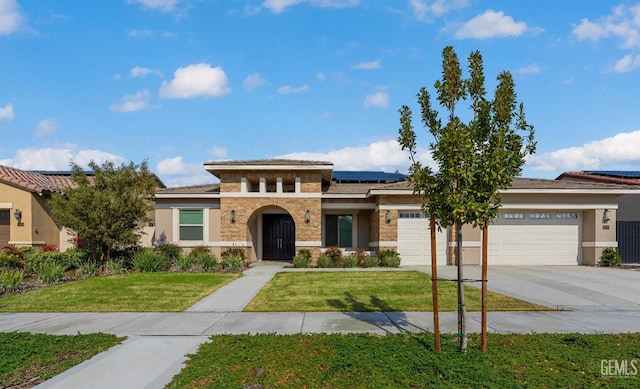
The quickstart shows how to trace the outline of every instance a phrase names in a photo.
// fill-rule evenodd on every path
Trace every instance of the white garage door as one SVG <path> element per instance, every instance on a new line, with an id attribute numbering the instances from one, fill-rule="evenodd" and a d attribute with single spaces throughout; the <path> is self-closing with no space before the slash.
<path id="1" fill-rule="evenodd" d="M 400 255 L 402 265 L 431 265 L 431 250 L 430 237 L 429 218 L 418 212 L 400 212 L 398 222 L 398 252 Z M 446 247 L 447 237 L 446 228 L 439 232 L 436 230 L 437 262 L 440 265 L 446 265 L 447 261 L 446 254 Z"/>
<path id="2" fill-rule="evenodd" d="M 582 218 L 580 212 L 548 211 L 509 211 L 500 211 L 498 220 L 489 227 L 489 265 L 576 265 L 581 264 L 581 229 Z"/>

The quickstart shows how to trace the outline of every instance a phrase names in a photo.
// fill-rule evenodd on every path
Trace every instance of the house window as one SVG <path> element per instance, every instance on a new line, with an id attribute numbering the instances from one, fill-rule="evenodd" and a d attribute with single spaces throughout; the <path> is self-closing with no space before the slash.
<path id="1" fill-rule="evenodd" d="M 326 246 L 335 246 L 343 248 L 348 248 L 353 247 L 352 242 L 352 226 L 353 222 L 352 215 L 325 215 L 325 240 Z"/>
<path id="2" fill-rule="evenodd" d="M 179 219 L 179 228 L 180 240 L 184 241 L 193 240 L 199 241 L 203 240 L 203 209 L 181 209 Z"/>
<path id="3" fill-rule="evenodd" d="M 529 215 L 530 219 L 550 219 L 552 218 L 551 213 L 532 213 Z"/>
<path id="4" fill-rule="evenodd" d="M 401 218 L 429 218 L 429 214 L 424 213 L 420 212 L 400 212 L 398 217 Z"/>
<path id="5" fill-rule="evenodd" d="M 524 213 L 504 213 L 503 216 L 504 219 L 524 219 Z"/>
<path id="6" fill-rule="evenodd" d="M 578 217 L 577 213 L 557 213 L 556 216 L 557 219 L 577 219 Z"/>

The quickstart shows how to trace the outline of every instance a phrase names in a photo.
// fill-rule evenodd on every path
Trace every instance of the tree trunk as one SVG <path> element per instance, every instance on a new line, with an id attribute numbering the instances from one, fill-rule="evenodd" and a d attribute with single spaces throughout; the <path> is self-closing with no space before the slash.
<path id="1" fill-rule="evenodd" d="M 432 275 L 432 291 L 433 309 L 434 331 L 434 340 L 436 352 L 441 353 L 439 322 L 438 290 L 437 262 L 436 239 L 436 228 L 435 217 L 432 213 L 430 216 L 430 228 Z"/>
<path id="2" fill-rule="evenodd" d="M 467 346 L 466 315 L 466 310 L 464 292 L 463 272 L 462 255 L 462 223 L 458 222 L 456 225 L 456 244 L 457 242 L 456 258 L 458 282 L 458 326 L 459 348 L 459 352 L 466 352 Z"/>

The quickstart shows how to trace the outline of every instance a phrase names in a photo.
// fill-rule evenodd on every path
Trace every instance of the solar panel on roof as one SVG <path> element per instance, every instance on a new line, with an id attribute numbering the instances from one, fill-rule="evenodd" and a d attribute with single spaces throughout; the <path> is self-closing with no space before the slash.
<path id="1" fill-rule="evenodd" d="M 584 173 L 598 175 L 614 177 L 627 178 L 640 178 L 640 171 L 616 171 L 612 170 L 610 171 L 604 170 L 600 170 L 602 171 L 584 171 Z"/>
<path id="2" fill-rule="evenodd" d="M 398 173 L 388 173 L 380 171 L 333 171 L 333 180 L 337 182 L 348 183 L 373 183 L 396 182 L 405 180 L 405 175 Z"/>

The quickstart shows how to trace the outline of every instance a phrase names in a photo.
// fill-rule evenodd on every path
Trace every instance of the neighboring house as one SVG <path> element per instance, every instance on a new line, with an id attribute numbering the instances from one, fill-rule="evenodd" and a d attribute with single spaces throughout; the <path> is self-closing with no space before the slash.
<path id="1" fill-rule="evenodd" d="M 72 241 L 74 233 L 57 225 L 50 216 L 46 203 L 54 192 L 62 193 L 68 188 L 74 186 L 70 171 L 27 171 L 0 165 L 0 248 L 8 245 L 38 247 L 54 243 L 61 251 L 73 246 Z M 141 239 L 141 246 L 151 246 L 155 230 L 153 221 L 147 226 L 141 227 L 145 233 Z M 164 187 L 163 183 L 156 177 L 159 187 Z M 91 175 L 91 171 L 84 174 Z M 152 212 L 151 217 L 155 216 Z"/>
<path id="2" fill-rule="evenodd" d="M 160 242 L 173 242 L 187 249 L 197 246 L 206 246 L 218 253 L 230 248 L 244 248 L 250 261 L 265 260 L 289 260 L 301 249 L 309 249 L 317 257 L 326 247 L 337 246 L 349 251 L 359 248 L 374 252 L 389 248 L 398 250 L 404 265 L 430 263 L 430 245 L 428 219 L 421 211 L 420 199 L 402 175 L 378 172 L 354 172 L 334 171 L 331 162 L 280 160 L 255 160 L 248 161 L 208 162 L 203 165 L 206 170 L 219 179 L 219 184 L 160 189 L 156 193 L 156 234 Z M 616 213 L 618 196 L 639 193 L 640 189 L 618 184 L 516 178 L 511 188 L 503 192 L 503 204 L 498 220 L 489 227 L 489 263 L 495 265 L 597 265 L 603 247 L 616 246 Z M 481 231 L 470 226 L 463 226 L 463 261 L 467 264 L 479 264 L 481 252 Z M 445 229 L 437 232 L 438 264 L 452 264 L 453 231 Z"/>
<path id="3" fill-rule="evenodd" d="M 640 194 L 627 194 L 617 198 L 618 208 L 616 223 L 616 235 L 619 249 L 624 263 L 640 263 Z M 640 171 L 582 171 L 578 172 L 565 172 L 555 179 L 562 181 L 604 183 L 624 185 L 635 187 L 640 187 Z"/>

